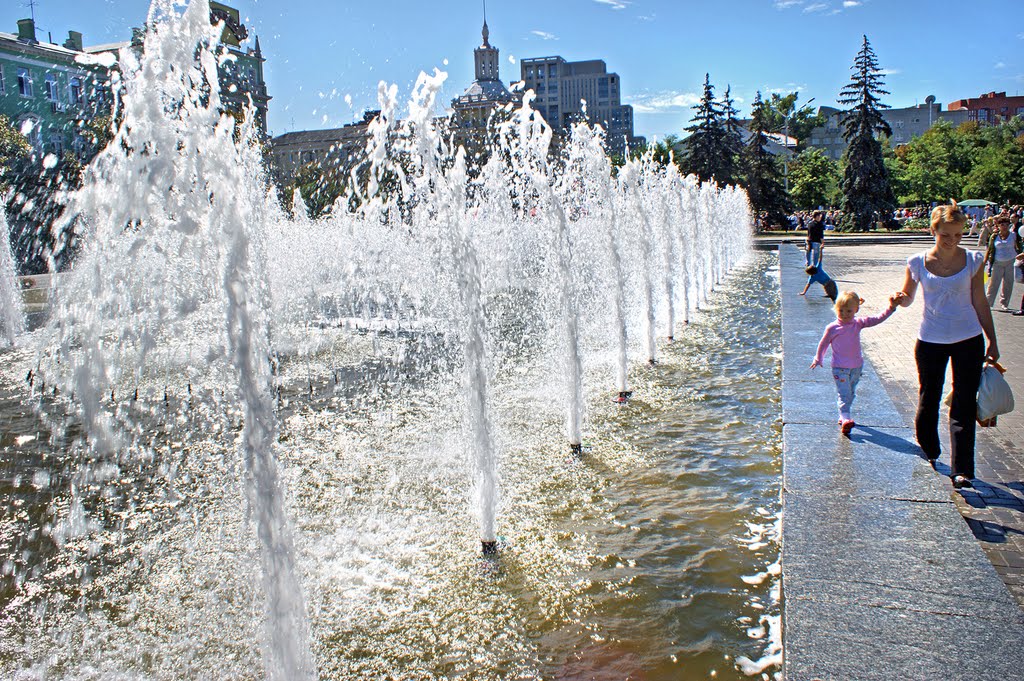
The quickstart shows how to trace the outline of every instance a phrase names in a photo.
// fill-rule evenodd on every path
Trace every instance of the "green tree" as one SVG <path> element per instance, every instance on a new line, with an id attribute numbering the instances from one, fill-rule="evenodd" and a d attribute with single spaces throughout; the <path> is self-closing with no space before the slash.
<path id="1" fill-rule="evenodd" d="M 752 118 L 749 126 L 751 134 L 743 151 L 743 155 L 747 192 L 753 209 L 758 213 L 763 215 L 768 224 L 786 225 L 786 215 L 790 208 L 789 200 L 782 183 L 782 174 L 778 163 L 773 155 L 767 150 L 769 117 L 766 103 L 762 99 L 761 93 L 757 92 L 753 105 Z"/>
<path id="2" fill-rule="evenodd" d="M 843 136 L 848 146 L 844 154 L 846 166 L 841 186 L 842 192 L 843 228 L 861 231 L 870 229 L 876 220 L 889 217 L 897 203 L 891 184 L 889 172 L 884 162 L 881 144 L 875 136 L 877 132 L 891 135 L 891 128 L 882 117 L 881 110 L 889 107 L 880 101 L 879 95 L 890 94 L 883 89 L 882 73 L 868 39 L 864 35 L 862 47 L 851 68 L 854 73 L 850 83 L 841 91 L 838 102 L 851 107 L 843 117 Z"/>
<path id="3" fill-rule="evenodd" d="M 685 139 L 683 155 L 680 161 L 680 168 L 685 173 L 692 173 L 704 182 L 714 179 L 722 181 L 731 171 L 723 162 L 729 152 L 724 121 L 724 113 L 714 96 L 714 90 L 706 73 L 703 95 L 700 102 L 693 107 L 696 113 L 689 126 L 684 129 L 691 134 Z"/>
<path id="4" fill-rule="evenodd" d="M 799 96 L 799 92 L 793 92 L 786 95 L 772 93 L 770 100 L 766 103 L 768 107 L 767 119 L 769 132 L 784 133 L 786 129 L 786 119 L 789 118 L 789 136 L 796 140 L 798 149 L 804 149 L 813 128 L 823 125 L 825 121 L 824 117 L 819 115 L 808 105 L 797 107 L 797 103 Z"/>
<path id="5" fill-rule="evenodd" d="M 31 147 L 25 136 L 15 129 L 8 118 L 0 114 L 0 192 L 9 187 L 13 180 L 14 170 L 22 159 L 27 158 L 31 152 Z"/>
<path id="6" fill-rule="evenodd" d="M 679 138 L 675 135 L 669 134 L 663 140 L 659 140 L 652 146 L 652 159 L 662 167 L 666 166 L 671 162 L 678 163 L 679 160 L 675 151 L 680 142 Z"/>
<path id="7" fill-rule="evenodd" d="M 1013 129 L 1003 129 L 1000 138 L 985 146 L 978 155 L 976 163 L 964 181 L 963 196 L 986 198 L 1000 202 L 1017 204 L 1024 203 L 1024 137 L 1015 135 Z"/>
<path id="8" fill-rule="evenodd" d="M 940 121 L 921 136 L 895 150 L 895 156 L 899 162 L 896 167 L 896 173 L 893 177 L 894 187 L 901 203 L 924 203 L 948 201 L 952 197 L 962 196 L 964 180 L 972 165 L 972 152 L 963 135 L 947 121 Z"/>
<path id="9" fill-rule="evenodd" d="M 722 123 L 724 132 L 723 141 L 724 150 L 721 163 L 720 175 L 716 177 L 720 184 L 740 184 L 741 178 L 741 156 L 744 147 L 740 124 L 734 100 L 731 95 L 731 86 L 728 86 L 721 105 L 723 119 Z"/>
<path id="10" fill-rule="evenodd" d="M 804 209 L 835 205 L 839 200 L 839 186 L 841 175 L 838 164 L 827 156 L 821 149 L 812 148 L 802 151 L 790 165 L 789 177 L 790 185 L 790 195 L 796 207 Z"/>

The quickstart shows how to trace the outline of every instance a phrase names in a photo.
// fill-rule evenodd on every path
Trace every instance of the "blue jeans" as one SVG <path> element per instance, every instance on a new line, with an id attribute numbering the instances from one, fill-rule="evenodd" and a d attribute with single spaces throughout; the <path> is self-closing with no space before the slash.
<path id="1" fill-rule="evenodd" d="M 811 266 L 820 267 L 821 259 L 821 242 L 806 242 L 805 260 L 806 266 Z"/>
<path id="2" fill-rule="evenodd" d="M 856 387 L 861 377 L 862 367 L 850 368 L 832 367 L 833 377 L 835 381 L 838 395 L 838 408 L 840 420 L 851 420 L 851 409 L 855 396 Z"/>

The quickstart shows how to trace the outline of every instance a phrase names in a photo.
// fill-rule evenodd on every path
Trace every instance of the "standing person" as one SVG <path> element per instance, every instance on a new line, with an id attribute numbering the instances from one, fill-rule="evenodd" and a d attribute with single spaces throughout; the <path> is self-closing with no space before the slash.
<path id="1" fill-rule="evenodd" d="M 1011 230 L 1011 221 L 1009 215 L 1003 214 L 995 218 L 997 231 L 990 237 L 985 257 L 985 261 L 989 276 L 987 298 L 990 309 L 994 304 L 996 295 L 1001 283 L 1000 308 L 1003 312 L 1008 311 L 1008 305 L 1014 284 L 1014 265 L 1016 257 L 1024 250 L 1021 238 L 1017 233 Z"/>
<path id="2" fill-rule="evenodd" d="M 864 317 L 856 316 L 863 301 L 855 292 L 845 291 L 838 295 L 835 304 L 836 320 L 827 326 L 817 347 L 816 355 L 810 366 L 812 370 L 823 363 L 825 352 L 831 345 L 832 353 L 831 367 L 838 395 L 839 426 L 842 433 L 847 436 L 855 425 L 851 412 L 856 389 L 862 373 L 863 361 L 860 339 L 860 330 L 879 324 L 892 315 L 902 298 L 902 293 L 897 293 L 890 297 L 888 309 L 879 315 Z"/>
<path id="3" fill-rule="evenodd" d="M 808 266 L 820 267 L 821 263 L 821 251 L 823 243 L 825 227 L 823 221 L 823 212 L 819 210 L 812 213 L 812 220 L 807 227 L 805 265 Z"/>
<path id="4" fill-rule="evenodd" d="M 987 248 L 988 243 L 994 231 L 993 223 L 991 218 L 986 218 L 981 221 L 981 226 L 977 244 L 978 248 Z"/>
<path id="5" fill-rule="evenodd" d="M 938 432 L 939 410 L 947 364 L 952 363 L 952 400 L 949 412 L 951 447 L 951 477 L 954 488 L 971 487 L 974 474 L 974 456 L 978 389 L 984 361 L 997 361 L 999 353 L 991 311 L 983 287 L 983 253 L 964 250 L 960 245 L 966 217 L 954 201 L 951 205 L 938 206 L 932 212 L 930 230 L 935 240 L 934 247 L 908 258 L 900 305 L 906 307 L 912 304 L 918 285 L 923 290 L 924 310 L 915 351 L 919 382 L 919 401 L 915 422 L 917 441 L 933 467 L 941 452 Z M 989 342 L 986 351 L 982 332 Z"/>

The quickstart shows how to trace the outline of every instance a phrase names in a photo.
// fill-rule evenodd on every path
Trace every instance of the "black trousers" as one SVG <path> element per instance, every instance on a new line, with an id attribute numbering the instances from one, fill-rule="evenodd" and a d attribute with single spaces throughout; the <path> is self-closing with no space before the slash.
<path id="1" fill-rule="evenodd" d="M 977 395 L 984 359 L 984 342 L 982 334 L 960 342 L 948 344 L 931 343 L 919 340 L 914 348 L 919 378 L 919 402 L 915 422 L 917 441 L 928 458 L 938 458 L 940 451 L 940 442 L 938 433 L 939 411 L 947 364 L 952 362 L 952 401 L 949 412 L 949 422 L 951 445 L 951 474 L 973 478 L 977 407 Z"/>

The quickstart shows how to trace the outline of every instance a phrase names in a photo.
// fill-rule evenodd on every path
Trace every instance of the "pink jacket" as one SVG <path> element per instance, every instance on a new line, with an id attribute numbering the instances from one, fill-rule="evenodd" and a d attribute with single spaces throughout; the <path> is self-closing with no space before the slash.
<path id="1" fill-rule="evenodd" d="M 817 348 L 816 360 L 820 365 L 823 361 L 826 350 L 831 344 L 832 350 L 832 361 L 831 366 L 839 368 L 859 368 L 864 364 L 861 350 L 860 335 L 861 329 L 879 324 L 893 314 L 894 310 L 888 309 L 881 314 L 867 317 L 857 317 L 846 323 L 836 320 L 827 326 Z"/>

